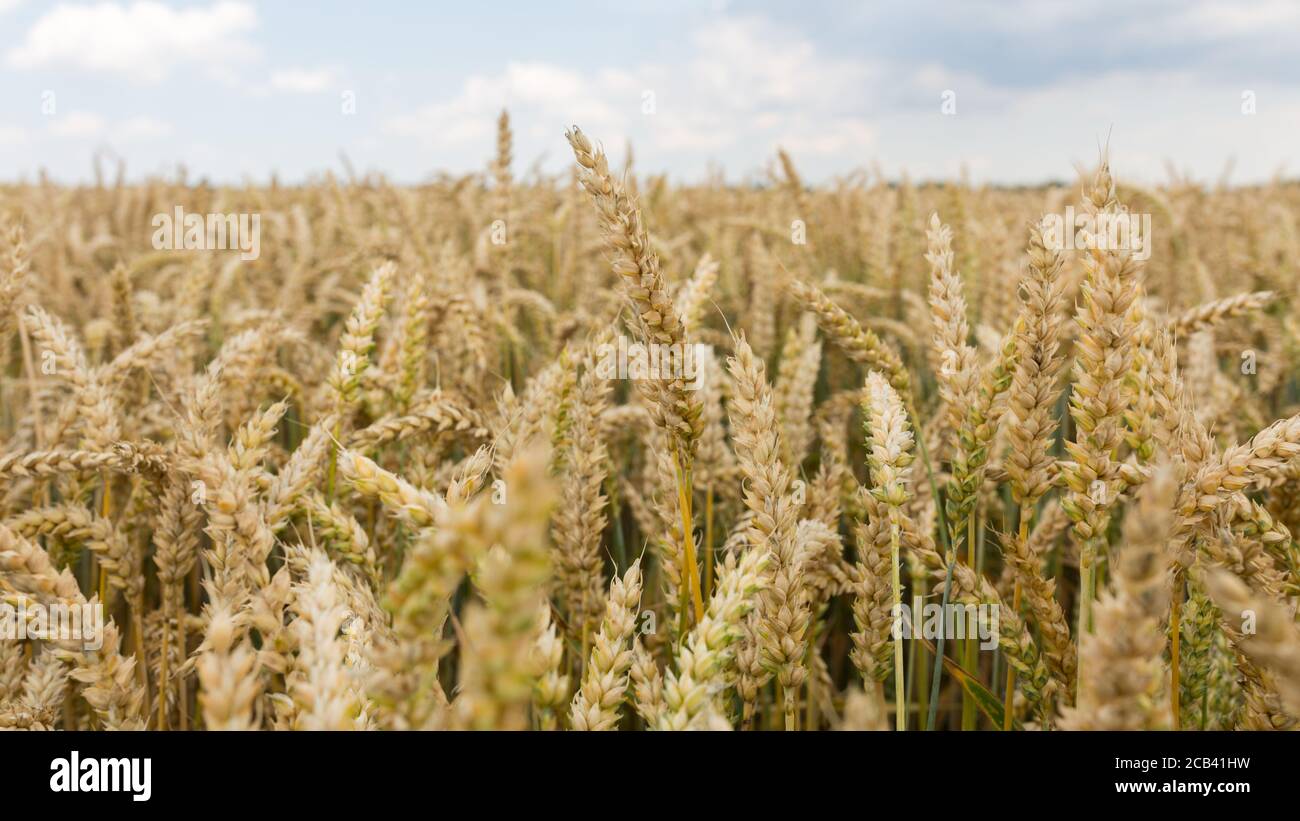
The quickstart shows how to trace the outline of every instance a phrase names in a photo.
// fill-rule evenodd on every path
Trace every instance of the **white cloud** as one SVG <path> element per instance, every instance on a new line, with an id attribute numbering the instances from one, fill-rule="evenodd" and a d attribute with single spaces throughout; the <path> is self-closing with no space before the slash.
<path id="1" fill-rule="evenodd" d="M 105 132 L 106 122 L 101 116 L 91 113 L 79 111 L 73 111 L 68 113 L 56 116 L 49 127 L 49 131 L 53 136 L 65 138 L 92 138 L 100 136 Z"/>
<path id="2" fill-rule="evenodd" d="M 1183 32 L 1211 39 L 1238 37 L 1285 30 L 1294 31 L 1294 27 L 1300 22 L 1300 8 L 1288 0 L 1263 0 L 1248 4 L 1222 2 L 1217 0 L 1196 2 L 1179 9 L 1166 31 L 1172 33 Z"/>
<path id="3" fill-rule="evenodd" d="M 773 106 L 797 106 L 802 109 L 834 107 L 843 103 L 847 94 L 875 84 L 880 79 L 881 67 L 861 59 L 843 59 L 824 55 L 813 42 L 797 32 L 760 18 L 718 19 L 696 31 L 690 37 L 695 53 L 685 77 L 678 78 L 687 82 L 702 82 L 706 93 L 729 110 L 749 110 Z"/>
<path id="4" fill-rule="evenodd" d="M 802 35 L 757 17 L 714 19 L 687 37 L 687 57 L 664 62 L 584 71 L 548 62 L 509 63 L 501 73 L 469 77 L 456 95 L 389 119 L 384 128 L 389 136 L 416 137 L 438 149 L 490 145 L 499 111 L 508 107 L 514 124 L 517 156 L 556 151 L 558 134 L 574 122 L 617 154 L 629 138 L 650 166 L 689 154 L 698 167 L 710 157 L 758 165 L 779 143 L 801 152 L 864 160 L 876 133 L 862 109 L 862 101 L 887 82 L 887 67 L 866 60 L 829 57 Z"/>
<path id="5" fill-rule="evenodd" d="M 1116 176 L 1125 183 L 1152 184 L 1166 179 L 1166 160 L 1212 181 L 1229 158 L 1237 158 L 1233 182 L 1267 180 L 1280 159 L 1293 155 L 1291 135 L 1300 119 L 1300 94 L 1281 85 L 1260 86 L 1258 115 L 1242 115 L 1240 90 L 1225 82 L 1208 86 L 1189 72 L 1125 70 L 1061 80 L 1045 87 L 999 97 L 996 106 L 968 100 L 960 91 L 956 117 L 941 116 L 937 103 L 929 110 L 890 113 L 878 122 L 880 159 L 887 172 L 909 171 L 914 178 L 953 178 L 967 165 L 977 182 L 1032 183 L 1055 179 L 1073 183 L 1076 167 L 1091 167 L 1106 141 Z"/>
<path id="6" fill-rule="evenodd" d="M 860 161 L 865 159 L 861 149 L 874 143 L 877 135 L 877 129 L 863 120 L 857 119 L 845 119 L 825 124 L 818 132 L 807 131 L 793 135 L 783 142 L 783 146 L 796 156 L 817 155 L 826 156 L 841 155 L 856 156 Z"/>
<path id="7" fill-rule="evenodd" d="M 170 136 L 174 130 L 171 124 L 148 116 L 140 116 L 130 118 L 114 125 L 110 130 L 111 136 L 115 139 L 123 141 L 150 140 L 164 138 Z"/>
<path id="8" fill-rule="evenodd" d="M 7 12 L 19 6 L 24 0 L 0 0 L 0 14 Z"/>
<path id="9" fill-rule="evenodd" d="M 18 145 L 26 142 L 28 135 L 25 129 L 15 126 L 0 125 L 0 145 Z"/>
<path id="10" fill-rule="evenodd" d="M 865 3 L 861 11 L 815 2 L 799 15 L 712 14 L 682 0 L 658 2 L 636 50 L 583 49 L 584 33 L 571 26 L 538 50 L 504 38 L 478 49 L 481 69 L 420 71 L 395 52 L 363 53 L 361 63 L 326 52 L 300 57 L 299 29 L 272 30 L 272 18 L 251 0 L 62 0 L 48 5 L 28 2 L 1 20 L 0 72 L 9 67 L 58 71 L 49 81 L 30 76 L 32 89 L 58 87 L 60 116 L 45 120 L 29 98 L 27 114 L 0 127 L 0 176 L 22 156 L 79 165 L 92 144 L 106 142 L 154 162 L 161 155 L 221 174 L 307 171 L 332 161 L 334 148 L 344 147 L 356 163 L 414 180 L 431 169 L 480 170 L 493 154 L 498 112 L 509 109 L 514 129 L 517 174 L 541 157 L 544 171 L 559 171 L 572 163 L 561 132 L 575 122 L 606 147 L 618 167 L 630 141 L 640 170 L 697 180 L 713 160 L 732 176 L 761 173 L 779 145 L 791 152 L 804 178 L 818 182 L 877 162 L 889 176 L 950 177 L 966 166 L 975 178 L 1014 182 L 1073 177 L 1073 164 L 1095 161 L 1097 144 L 1111 134 L 1116 171 L 1125 180 L 1162 178 L 1165 159 L 1212 177 L 1231 154 L 1239 158 L 1234 180 L 1267 178 L 1277 163 L 1296 154 L 1289 138 L 1300 126 L 1300 76 L 1286 47 L 1300 30 L 1300 2 L 1275 0 L 1236 5 L 1223 0 L 1164 0 L 1157 15 L 1135 12 L 1126 0 L 1067 5 L 997 0 L 945 0 L 905 14 Z M 272 133 L 249 133 L 244 118 L 224 116 L 211 103 L 237 105 L 250 116 L 272 111 L 285 94 L 310 102 Z M 324 97 L 360 88 L 362 116 L 343 119 Z M 71 109 L 103 94 L 106 82 L 123 93 L 92 113 Z M 323 18 L 312 36 L 352 34 L 344 20 Z M 1258 93 L 1258 116 L 1243 116 L 1240 95 L 1247 88 Z M 122 82 L 170 79 L 178 85 L 131 90 Z M 954 90 L 957 116 L 941 115 L 941 93 Z M 199 132 L 211 145 L 198 156 L 188 141 Z M 253 43 L 275 48 L 276 63 L 255 54 Z M 22 1 L 0 0 L 0 13 Z M 21 142 L 33 150 L 4 150 Z"/>
<path id="11" fill-rule="evenodd" d="M 307 69 L 303 68 L 288 68 L 271 72 L 270 83 L 273 90 L 291 93 L 319 93 L 337 87 L 337 72 L 330 68 Z"/>
<path id="12" fill-rule="evenodd" d="M 625 101 L 612 101 L 616 91 L 608 82 L 585 77 L 577 71 L 545 63 L 512 63 L 498 76 L 473 76 L 467 79 L 461 92 L 454 98 L 420 108 L 412 113 L 391 118 L 385 130 L 392 135 L 418 137 L 437 145 L 452 145 L 485 140 L 495 133 L 495 120 L 503 106 L 511 109 L 512 118 L 521 123 L 533 117 L 550 115 L 557 118 L 549 130 L 557 135 L 569 120 L 580 122 L 588 127 L 621 128 L 622 115 L 618 109 L 619 102 L 639 105 L 639 92 Z"/>
<path id="13" fill-rule="evenodd" d="M 961 0 L 944 4 L 943 22 L 952 26 L 1022 36 L 1076 36 L 1083 32 L 1099 35 L 1103 32 L 1107 41 L 1103 46 L 1113 46 L 1113 39 L 1141 41 L 1229 40 L 1258 35 L 1289 34 L 1300 21 L 1300 8 L 1291 0 L 1173 0 L 1152 4 L 1158 8 L 1146 9 L 1125 0 L 1094 0 L 1088 4 L 1043 3 L 1032 0 L 1013 2 L 1006 0 Z M 890 14 L 868 6 L 859 18 L 871 22 L 885 22 Z"/>
<path id="14" fill-rule="evenodd" d="M 140 82 L 160 82 L 174 66 L 185 63 L 212 66 L 247 57 L 254 49 L 242 36 L 257 26 L 257 13 L 249 3 L 224 0 L 211 5 L 175 9 L 151 0 L 141 0 L 128 5 L 105 1 L 94 5 L 60 5 L 37 20 L 27 32 L 23 43 L 7 54 L 8 65 L 20 69 L 67 67 L 91 71 L 120 73 Z"/>
<path id="15" fill-rule="evenodd" d="M 112 122 L 97 114 L 83 111 L 73 111 L 55 117 L 48 130 L 52 136 L 70 139 L 103 139 L 125 143 L 164 138 L 170 136 L 175 131 L 169 123 L 147 116 L 135 116 Z"/>

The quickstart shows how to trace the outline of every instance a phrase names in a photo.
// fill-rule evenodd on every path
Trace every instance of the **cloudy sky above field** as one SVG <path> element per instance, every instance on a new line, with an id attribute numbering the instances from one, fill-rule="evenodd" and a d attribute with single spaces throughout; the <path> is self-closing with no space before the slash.
<path id="1" fill-rule="evenodd" d="M 218 180 L 265 179 L 273 170 L 288 181 L 340 166 L 344 154 L 358 170 L 380 170 L 403 182 L 482 168 L 494 150 L 495 116 L 505 106 L 514 117 L 516 172 L 561 170 L 568 159 L 562 131 L 577 122 L 620 163 L 631 140 L 638 168 L 694 180 L 718 166 L 734 181 L 759 177 L 779 144 L 791 151 L 806 177 L 819 180 L 876 164 L 889 176 L 951 177 L 965 167 L 975 181 L 1024 182 L 1072 178 L 1074 165 L 1092 161 L 1108 135 L 1117 172 L 1140 181 L 1164 180 L 1166 163 L 1212 182 L 1231 161 L 1234 183 L 1300 172 L 1295 152 L 1300 128 L 1300 4 L 1290 0 L 1050 3 L 959 0 L 895 3 L 642 0 L 602 3 L 268 2 L 56 2 L 0 0 L 0 179 L 31 178 L 43 167 L 60 180 L 87 179 L 95 152 L 125 159 L 131 176 L 169 171 L 182 161 L 193 173 Z"/>

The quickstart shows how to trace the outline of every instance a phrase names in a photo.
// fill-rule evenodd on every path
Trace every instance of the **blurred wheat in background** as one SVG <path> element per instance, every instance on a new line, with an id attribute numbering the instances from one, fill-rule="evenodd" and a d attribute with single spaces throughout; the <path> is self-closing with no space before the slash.
<path id="1" fill-rule="evenodd" d="M 808 187 L 782 151 L 765 186 L 683 185 L 611 165 L 598 142 L 572 129 L 573 173 L 515 178 L 509 120 L 503 113 L 488 173 L 399 188 L 374 175 L 285 187 L 215 187 L 170 179 L 69 188 L 46 183 L 0 187 L 0 598 L 12 614 L 55 605 L 103 604 L 102 647 L 61 639 L 0 640 L 0 727 L 38 729 L 1019 729 L 1293 728 L 1300 719 L 1300 554 L 1290 532 L 1300 523 L 1300 330 L 1296 301 L 1300 188 L 1291 184 L 1209 189 L 1177 179 L 1159 188 L 1129 187 L 1103 157 L 1075 186 L 1020 189 L 892 182 L 863 173 Z M 257 214 L 259 253 L 155 247 L 156 214 Z M 1093 218 L 1142 214 L 1149 228 L 1121 248 L 1085 232 L 1064 248 L 1050 218 L 1069 208 Z M 690 352 L 679 371 L 625 379 L 603 367 L 610 350 L 653 344 Z M 997 614 L 991 638 L 923 630 L 912 603 Z"/>

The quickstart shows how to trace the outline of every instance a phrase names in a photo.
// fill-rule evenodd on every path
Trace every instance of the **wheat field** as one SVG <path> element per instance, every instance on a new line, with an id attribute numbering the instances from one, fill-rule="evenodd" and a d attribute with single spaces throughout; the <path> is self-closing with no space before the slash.
<path id="1" fill-rule="evenodd" d="M 815 187 L 801 182 L 796 158 L 780 151 L 764 185 L 674 185 L 627 162 L 613 168 L 595 136 L 569 131 L 570 174 L 516 176 L 506 114 L 482 173 L 400 188 L 375 175 L 324 176 L 305 186 L 217 187 L 176 178 L 67 188 L 47 182 L 0 187 L 0 610 L 29 637 L 0 639 L 0 727 L 28 729 L 786 729 L 1292 729 L 1300 719 L 1300 554 L 1291 533 L 1300 523 L 1299 187 L 1210 187 L 1175 178 L 1158 188 L 1130 186 L 1103 156 L 1073 184 L 1024 189 L 911 183 L 861 171 Z M 261 252 L 157 248 L 155 215 L 258 214 Z M 1092 219 L 1144 214 L 1150 225 L 1121 248 L 1085 232 L 1064 248 L 1048 217 L 1069 208 Z M 100 645 L 37 631 L 36 612 L 102 604 Z M 668 351 L 663 370 L 639 371 L 636 351 Z"/>

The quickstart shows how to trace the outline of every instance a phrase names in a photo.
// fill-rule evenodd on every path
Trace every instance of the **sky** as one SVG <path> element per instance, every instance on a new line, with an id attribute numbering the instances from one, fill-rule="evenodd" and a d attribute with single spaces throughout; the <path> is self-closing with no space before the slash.
<path id="1" fill-rule="evenodd" d="M 515 175 L 561 172 L 570 160 L 563 130 L 576 123 L 620 164 L 630 142 L 638 169 L 687 183 L 719 170 L 734 182 L 760 179 L 782 145 L 808 181 L 821 182 L 861 169 L 878 169 L 889 178 L 950 179 L 965 173 L 975 182 L 1014 183 L 1073 180 L 1106 143 L 1117 175 L 1142 184 L 1165 181 L 1170 167 L 1204 182 L 1250 183 L 1300 171 L 1295 153 L 1300 126 L 1300 1 L 1073 2 L 956 0 L 749 2 L 654 0 L 459 3 L 210 0 L 193 2 L 0 0 L 0 180 L 32 179 L 43 169 L 60 182 L 90 180 L 94 155 L 124 159 L 130 178 L 173 173 L 178 164 L 215 182 L 302 181 L 349 163 L 405 183 L 484 169 L 495 151 L 495 117 L 506 107 L 515 126 Z"/>

